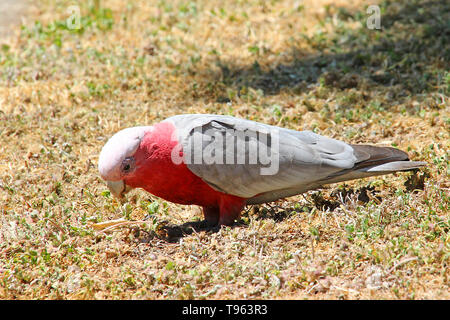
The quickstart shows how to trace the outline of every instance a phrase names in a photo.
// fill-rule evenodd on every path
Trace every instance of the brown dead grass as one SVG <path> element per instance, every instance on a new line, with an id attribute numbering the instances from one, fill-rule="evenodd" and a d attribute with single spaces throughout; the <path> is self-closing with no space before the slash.
<path id="1" fill-rule="evenodd" d="M 384 4 L 383 33 L 364 28 L 365 7 L 373 1 L 337 1 L 171 1 L 169 6 L 158 1 L 108 1 L 82 3 L 81 12 L 88 19 L 82 34 L 50 27 L 52 22 L 66 20 L 68 1 L 45 1 L 37 8 L 31 8 L 28 21 L 16 36 L 0 41 L 0 74 L 0 299 L 413 299 L 449 299 L 449 210 L 448 149 L 449 145 L 448 44 L 438 22 L 447 20 L 449 9 L 445 1 L 436 1 L 432 7 L 425 1 L 416 1 L 422 11 L 413 11 L 406 1 Z M 218 232 L 194 232 L 178 239 L 169 239 L 164 228 L 202 218 L 197 207 L 174 205 L 137 190 L 123 204 L 109 197 L 96 169 L 98 154 L 105 141 L 119 129 L 140 124 L 149 124 L 178 113 L 210 113 L 227 114 L 301 130 L 311 130 L 352 143 L 389 144 L 408 151 L 412 159 L 427 161 L 430 165 L 414 178 L 408 173 L 357 181 L 248 210 L 236 226 L 223 228 Z M 94 230 L 93 224 L 114 219 L 143 220 L 149 213 L 147 224 L 127 225 L 105 232 Z M 368 201 L 357 201 L 360 188 L 369 188 Z M 340 197 L 338 190 L 349 192 L 348 198 Z M 101 8 L 111 8 L 110 15 Z M 148 206 L 158 202 L 158 209 Z"/>

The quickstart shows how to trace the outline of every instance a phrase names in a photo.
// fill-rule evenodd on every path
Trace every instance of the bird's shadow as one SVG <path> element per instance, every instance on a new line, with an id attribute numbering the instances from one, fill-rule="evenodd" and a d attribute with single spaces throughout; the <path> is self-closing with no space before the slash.
<path id="1" fill-rule="evenodd" d="M 367 204 L 371 201 L 382 201 L 382 198 L 374 186 L 369 185 L 358 188 L 353 188 L 345 185 L 331 191 L 329 195 L 325 197 L 322 190 L 318 190 L 311 194 L 306 203 L 291 203 L 286 206 L 284 199 L 271 203 L 260 205 L 252 205 L 242 212 L 241 217 L 230 226 L 244 228 L 248 227 L 251 219 L 260 220 L 272 220 L 275 222 L 281 222 L 297 214 L 307 214 L 313 212 L 314 209 L 331 212 L 343 205 L 349 202 L 357 203 L 361 205 Z M 169 243 L 175 243 L 184 237 L 197 233 L 201 233 L 205 232 L 211 234 L 219 232 L 224 226 L 220 226 L 208 224 L 205 220 L 200 221 L 192 221 L 177 225 L 177 224 L 162 223 L 156 232 L 147 232 L 141 233 L 139 242 L 149 242 L 156 237 Z M 430 176 L 426 173 L 419 174 L 418 170 L 414 170 L 405 181 L 404 186 L 408 192 L 414 192 L 418 190 L 424 190 L 424 182 Z M 145 231 L 140 228 L 139 231 Z"/>
<path id="2" fill-rule="evenodd" d="M 327 210 L 331 212 L 341 205 L 340 204 L 349 200 L 349 196 L 354 196 L 363 203 L 369 202 L 368 192 L 376 195 L 374 188 L 368 188 L 364 187 L 359 189 L 344 189 L 335 191 L 331 193 L 331 199 L 325 199 L 320 191 L 311 195 L 311 201 L 306 204 L 299 206 L 297 204 L 285 206 L 280 204 L 284 199 L 271 204 L 255 205 L 248 206 L 239 219 L 234 222 L 230 227 L 239 227 L 243 228 L 248 227 L 251 219 L 260 220 L 272 220 L 278 223 L 290 218 L 293 215 L 311 212 L 315 208 L 321 210 Z M 211 234 L 219 232 L 223 228 L 227 226 L 210 225 L 206 220 L 201 221 L 192 221 L 181 224 L 162 223 L 156 232 L 140 232 L 140 242 L 149 242 L 156 237 L 169 243 L 175 243 L 185 237 L 193 234 L 206 232 Z"/>
<path id="3" fill-rule="evenodd" d="M 165 233 L 165 237 L 168 242 L 178 242 L 182 238 L 191 234 L 201 232 L 215 233 L 219 231 L 221 227 L 216 225 L 212 225 L 208 224 L 209 223 L 204 220 L 198 221 L 187 222 L 180 225 L 166 225 L 161 228 Z"/>

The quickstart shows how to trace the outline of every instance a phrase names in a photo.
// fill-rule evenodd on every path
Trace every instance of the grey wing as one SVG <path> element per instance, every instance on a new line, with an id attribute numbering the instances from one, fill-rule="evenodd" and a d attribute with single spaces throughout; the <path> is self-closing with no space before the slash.
<path id="1" fill-rule="evenodd" d="M 227 116 L 207 115 L 181 115 L 166 119 L 174 124 L 177 129 L 177 138 L 182 146 L 184 161 L 189 169 L 216 190 L 244 198 L 251 198 L 263 194 L 273 194 L 263 199 L 275 199 L 302 192 L 318 182 L 343 170 L 352 168 L 357 161 L 352 147 L 344 142 L 321 136 L 309 131 L 300 132 Z"/>

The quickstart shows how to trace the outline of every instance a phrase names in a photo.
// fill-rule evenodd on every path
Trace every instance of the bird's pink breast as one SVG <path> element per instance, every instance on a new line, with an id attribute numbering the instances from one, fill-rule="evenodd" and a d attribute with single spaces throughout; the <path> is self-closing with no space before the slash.
<path id="1" fill-rule="evenodd" d="M 228 195 L 217 191 L 212 188 L 200 178 L 191 172 L 184 163 L 176 164 L 172 161 L 172 150 L 177 146 L 178 141 L 174 140 L 175 135 L 173 134 L 176 129 L 172 123 L 168 122 L 162 122 L 153 126 L 154 129 L 146 134 L 142 141 L 140 146 L 135 154 L 136 166 L 136 170 L 134 175 L 126 178 L 124 182 L 132 187 L 137 187 L 142 188 L 151 193 L 166 200 L 176 203 L 183 204 L 193 204 L 203 206 L 218 206 L 222 197 L 241 199 L 241 198 Z"/>

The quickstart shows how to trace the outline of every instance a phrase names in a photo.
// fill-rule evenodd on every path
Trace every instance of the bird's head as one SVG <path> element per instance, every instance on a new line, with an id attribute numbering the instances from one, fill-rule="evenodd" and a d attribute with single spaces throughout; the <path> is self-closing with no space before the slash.
<path id="1" fill-rule="evenodd" d="M 139 163 L 135 157 L 135 155 L 138 150 L 145 135 L 152 130 L 152 126 L 142 126 L 138 127 L 127 128 L 120 131 L 111 137 L 101 150 L 98 163 L 98 168 L 101 176 L 107 183 L 109 189 L 113 195 L 119 198 L 131 188 L 126 183 L 127 177 L 133 176 L 139 167 Z"/>

